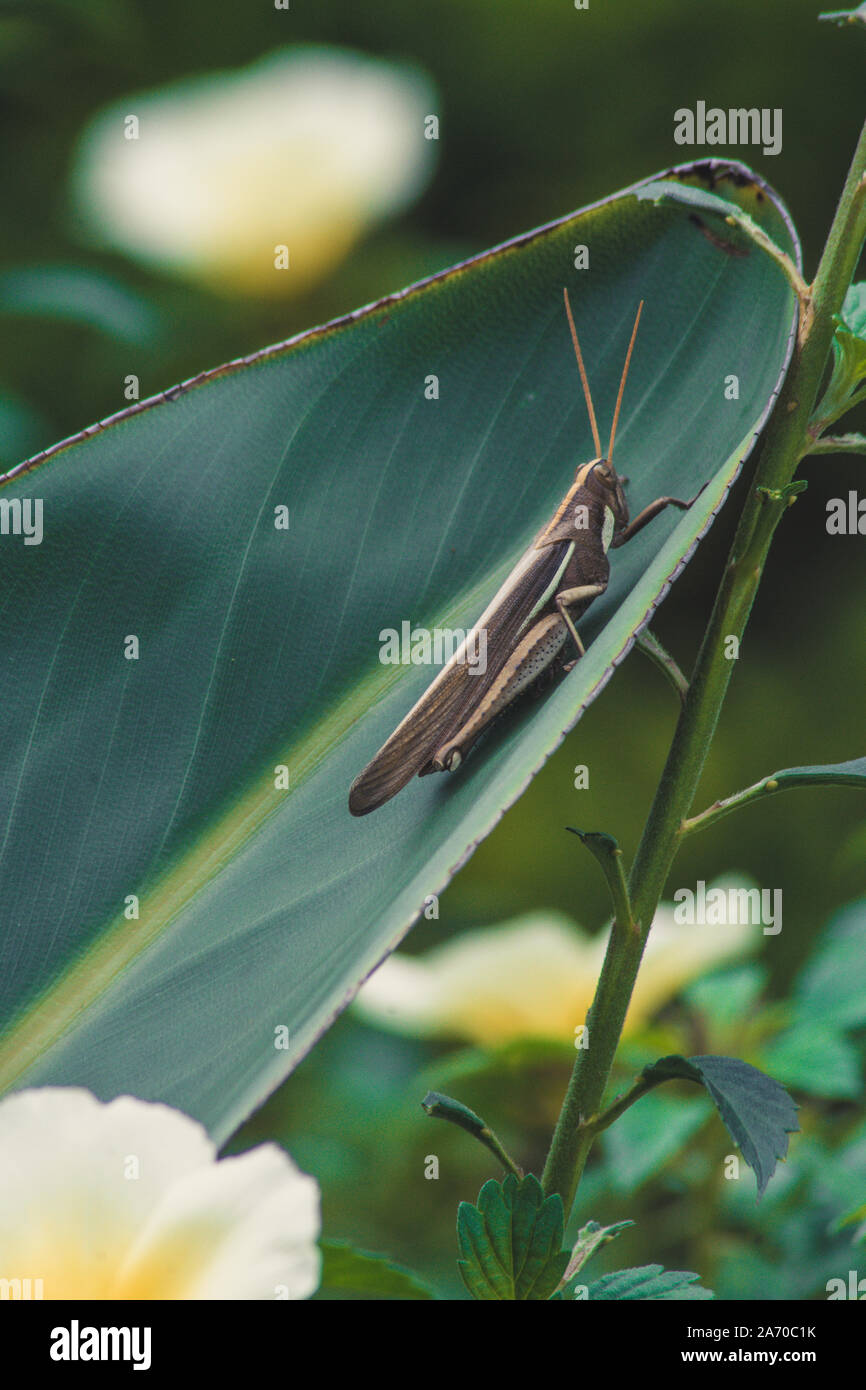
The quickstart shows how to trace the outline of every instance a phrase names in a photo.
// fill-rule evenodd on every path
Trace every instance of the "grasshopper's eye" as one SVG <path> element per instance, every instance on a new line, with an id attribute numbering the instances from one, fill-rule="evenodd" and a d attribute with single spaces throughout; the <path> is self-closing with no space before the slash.
<path id="1" fill-rule="evenodd" d="M 616 476 L 612 467 L 607 460 L 602 459 L 596 464 L 595 471 L 598 478 L 605 483 L 613 483 Z"/>

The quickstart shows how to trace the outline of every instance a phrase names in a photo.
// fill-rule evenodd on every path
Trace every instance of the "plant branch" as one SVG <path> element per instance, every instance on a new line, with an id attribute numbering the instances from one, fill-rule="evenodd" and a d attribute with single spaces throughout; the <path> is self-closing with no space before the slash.
<path id="1" fill-rule="evenodd" d="M 519 1179 L 523 1180 L 524 1172 L 509 1155 L 496 1135 L 476 1113 L 461 1103 L 440 1093 L 430 1091 L 426 1094 L 421 1104 L 426 1113 L 432 1117 L 443 1119 L 460 1127 L 473 1136 L 493 1153 L 504 1168 Z"/>
<path id="2" fill-rule="evenodd" d="M 680 829 L 681 837 L 707 828 L 732 811 L 782 790 L 810 788 L 822 785 L 851 785 L 866 788 L 866 757 L 843 764 L 829 765 L 825 767 L 787 769 L 772 775 L 729 797 L 717 801 L 698 815 L 683 820 Z"/>
<path id="3" fill-rule="evenodd" d="M 799 337 L 789 372 L 767 427 L 764 444 L 742 512 L 686 697 L 629 879 L 631 906 L 641 932 L 611 936 L 588 1021 L 588 1048 L 578 1053 L 543 1173 L 544 1191 L 560 1193 L 569 1212 L 595 1134 L 582 1118 L 598 1113 L 609 1078 L 642 956 L 643 949 L 680 840 L 680 827 L 690 811 L 735 664 L 725 656 L 727 638 L 743 636 L 775 530 L 789 503 L 789 489 L 802 453 L 832 342 L 835 320 L 856 268 L 866 227 L 863 208 L 866 170 L 866 128 L 864 124 L 811 291 L 811 313 L 807 331 Z"/>
<path id="4" fill-rule="evenodd" d="M 824 436 L 814 441 L 806 450 L 804 456 L 842 453 L 857 454 L 866 454 L 866 436 L 854 433 L 837 436 Z"/>
<path id="5" fill-rule="evenodd" d="M 614 910 L 613 932 L 623 927 L 630 933 L 639 935 L 633 913 L 623 865 L 623 854 L 614 838 L 603 832 L 586 832 L 573 827 L 566 827 L 570 832 L 576 834 L 600 864 L 608 885 Z"/>
<path id="6" fill-rule="evenodd" d="M 641 1077 L 624 1093 L 613 1102 L 608 1108 L 584 1122 L 584 1132 L 594 1137 L 609 1127 L 628 1109 L 637 1101 L 659 1084 L 659 1080 L 651 1080 Z"/>

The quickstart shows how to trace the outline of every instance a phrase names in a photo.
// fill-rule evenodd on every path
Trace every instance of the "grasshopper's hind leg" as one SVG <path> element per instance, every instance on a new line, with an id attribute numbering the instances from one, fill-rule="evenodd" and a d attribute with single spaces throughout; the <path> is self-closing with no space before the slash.
<path id="1" fill-rule="evenodd" d="M 576 665 L 577 659 L 585 654 L 585 649 L 569 610 L 573 606 L 579 604 L 584 608 L 595 598 L 606 591 L 607 584 L 587 584 L 563 591 L 556 598 L 556 606 L 574 642 L 579 656 L 566 664 L 564 669 L 567 673 Z"/>
<path id="2" fill-rule="evenodd" d="M 561 612 L 557 611 L 542 618 L 524 635 L 471 716 L 452 738 L 437 750 L 424 772 L 455 770 L 476 739 L 492 720 L 547 669 L 558 655 L 568 638 L 569 628 Z"/>

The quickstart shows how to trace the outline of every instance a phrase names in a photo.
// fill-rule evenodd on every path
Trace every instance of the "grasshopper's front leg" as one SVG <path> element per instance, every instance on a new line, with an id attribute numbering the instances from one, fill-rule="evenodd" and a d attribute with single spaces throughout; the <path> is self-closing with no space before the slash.
<path id="1" fill-rule="evenodd" d="M 421 775 L 435 771 L 455 770 L 483 730 L 524 690 L 538 679 L 555 662 L 570 634 L 580 655 L 584 655 L 584 648 L 569 609 L 579 605 L 581 613 L 594 598 L 604 592 L 607 584 L 585 584 L 561 591 L 553 600 L 555 608 L 536 621 L 520 640 L 501 671 L 474 712 L 453 737 L 439 749 Z M 566 671 L 573 669 L 576 659 L 564 666 Z"/>
<path id="2" fill-rule="evenodd" d="M 629 523 L 622 529 L 615 533 L 610 543 L 610 548 L 618 548 L 630 540 L 662 511 L 670 505 L 682 510 L 688 510 L 693 504 L 704 488 L 699 491 L 691 500 L 686 501 L 670 496 L 660 497 L 649 504 Z"/>

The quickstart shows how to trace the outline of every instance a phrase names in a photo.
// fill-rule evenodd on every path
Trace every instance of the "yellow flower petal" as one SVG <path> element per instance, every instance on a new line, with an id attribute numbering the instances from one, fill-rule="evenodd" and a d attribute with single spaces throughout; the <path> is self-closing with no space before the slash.
<path id="1" fill-rule="evenodd" d="M 0 1277 L 14 1293 L 17 1281 L 30 1281 L 31 1295 L 52 1299 L 224 1299 L 306 1298 L 316 1289 L 319 1276 L 317 1184 L 272 1144 L 217 1163 L 214 1145 L 198 1122 L 168 1107 L 123 1096 L 105 1105 L 84 1089 L 46 1088 L 15 1093 L 0 1102 Z"/>
<path id="2" fill-rule="evenodd" d="M 391 955 L 362 987 L 354 1007 L 369 1021 L 383 1027 L 420 1036 L 452 1036 L 490 1047 L 528 1036 L 573 1041 L 575 1029 L 585 1021 L 604 959 L 606 934 L 591 939 L 560 913 L 532 913 L 500 925 L 466 933 L 419 957 Z M 627 1018 L 626 1032 L 634 1031 L 691 980 L 722 962 L 744 954 L 758 943 L 760 929 L 749 925 L 689 926 L 675 922 L 673 905 L 662 904 L 656 916 Z M 714 886 L 743 886 L 743 879 L 719 880 Z"/>
<path id="3" fill-rule="evenodd" d="M 418 195 L 432 172 L 436 144 L 424 138 L 424 117 L 436 109 L 431 85 L 415 68 L 367 58 L 341 50 L 298 46 L 271 56 L 245 70 L 192 79 L 152 93 L 132 95 L 99 114 L 82 136 L 73 177 L 74 196 L 85 222 L 98 239 L 158 268 L 202 279 L 222 291 L 291 295 L 305 291 L 342 259 L 370 225 L 401 210 Z M 275 247 L 287 246 L 289 269 L 275 270 Z"/>

